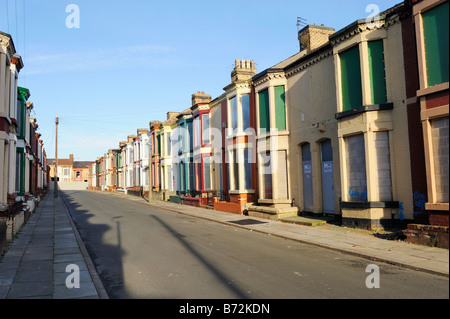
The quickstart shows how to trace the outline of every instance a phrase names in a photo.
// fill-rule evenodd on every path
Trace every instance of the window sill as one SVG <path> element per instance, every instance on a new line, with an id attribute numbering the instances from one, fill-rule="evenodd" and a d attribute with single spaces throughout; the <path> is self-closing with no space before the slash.
<path id="1" fill-rule="evenodd" d="M 288 136 L 290 135 L 290 131 L 288 130 L 273 130 L 271 131 L 257 134 L 257 139 L 261 139 L 273 137 Z"/>
<path id="2" fill-rule="evenodd" d="M 395 201 L 391 201 L 389 202 L 341 202 L 340 205 L 343 208 L 399 208 L 399 202 Z"/>
<path id="3" fill-rule="evenodd" d="M 425 209 L 428 210 L 448 211 L 447 212 L 449 211 L 449 203 L 426 203 L 425 205 Z"/>
<path id="4" fill-rule="evenodd" d="M 355 108 L 354 109 L 342 112 L 336 114 L 335 117 L 338 120 L 351 115 L 359 114 L 367 112 L 375 111 L 392 110 L 393 108 L 393 103 L 383 103 L 385 104 L 380 104 L 364 106 Z"/>
<path id="5" fill-rule="evenodd" d="M 449 88 L 449 82 L 447 82 L 439 84 L 429 87 L 418 90 L 416 94 L 417 94 L 418 97 L 422 97 L 428 95 L 446 90 L 450 89 Z"/>

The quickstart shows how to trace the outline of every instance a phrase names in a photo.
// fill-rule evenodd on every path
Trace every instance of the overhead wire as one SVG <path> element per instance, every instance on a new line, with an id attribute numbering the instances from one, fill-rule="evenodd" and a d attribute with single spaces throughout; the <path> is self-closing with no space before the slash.
<path id="1" fill-rule="evenodd" d="M 6 12 L 7 29 L 7 33 L 9 33 L 9 11 L 8 4 L 8 0 L 5 0 Z"/>

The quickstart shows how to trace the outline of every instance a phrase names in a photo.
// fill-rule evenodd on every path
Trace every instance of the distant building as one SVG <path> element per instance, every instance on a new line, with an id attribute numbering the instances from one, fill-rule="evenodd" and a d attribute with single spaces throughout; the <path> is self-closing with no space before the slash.
<path id="1" fill-rule="evenodd" d="M 72 153 L 68 159 L 58 159 L 58 172 L 57 174 L 59 182 L 69 182 L 67 183 L 76 182 L 88 182 L 89 178 L 89 165 L 93 163 L 89 161 L 75 161 Z M 54 182 L 55 174 L 55 159 L 48 159 L 48 165 L 50 169 L 50 180 Z"/>

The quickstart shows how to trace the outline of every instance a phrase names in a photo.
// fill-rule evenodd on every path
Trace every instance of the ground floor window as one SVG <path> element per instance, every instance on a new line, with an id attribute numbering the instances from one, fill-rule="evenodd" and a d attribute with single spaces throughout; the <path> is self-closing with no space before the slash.
<path id="1" fill-rule="evenodd" d="M 211 158 L 209 157 L 204 157 L 203 160 L 203 189 L 206 190 L 211 190 Z"/>
<path id="2" fill-rule="evenodd" d="M 272 199 L 272 176 L 271 165 L 270 152 L 265 152 L 267 153 L 263 153 L 261 157 L 263 166 L 263 179 L 262 177 L 263 189 L 264 199 Z"/>
<path id="3" fill-rule="evenodd" d="M 278 160 L 277 167 L 278 189 L 278 198 L 281 199 L 287 199 L 289 198 L 288 189 L 288 182 L 287 161 L 287 152 L 283 150 L 277 152 Z"/>
<path id="4" fill-rule="evenodd" d="M 434 170 L 434 175 L 436 191 L 436 203 L 449 203 L 449 116 L 430 120 L 432 143 L 432 154 Z"/>
<path id="5" fill-rule="evenodd" d="M 18 193 L 23 193 L 24 191 L 24 187 L 23 183 L 24 179 L 23 177 L 24 167 L 24 153 L 18 151 L 16 154 L 16 165 L 15 192 Z"/>
<path id="6" fill-rule="evenodd" d="M 359 202 L 368 200 L 367 190 L 366 164 L 364 134 L 361 134 L 350 136 L 345 138 L 345 151 L 347 167 L 347 183 L 348 201 L 354 201 Z"/>
<path id="7" fill-rule="evenodd" d="M 145 168 L 143 168 L 143 186 L 148 186 L 149 184 L 149 168 L 147 167 Z"/>
<path id="8" fill-rule="evenodd" d="M 251 167 L 252 159 L 252 155 L 251 150 L 247 148 L 248 149 L 244 149 L 244 173 L 245 189 L 247 190 L 251 190 L 252 188 L 252 165 Z"/>
<path id="9" fill-rule="evenodd" d="M 392 189 L 391 174 L 390 155 L 389 136 L 389 132 L 385 131 L 386 132 L 374 132 L 375 148 L 376 179 L 378 200 L 381 201 L 392 201 Z"/>

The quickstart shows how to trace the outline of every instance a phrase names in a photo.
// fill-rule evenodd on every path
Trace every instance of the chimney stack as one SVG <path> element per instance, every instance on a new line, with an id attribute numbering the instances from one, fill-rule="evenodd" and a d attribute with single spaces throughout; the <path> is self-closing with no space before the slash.
<path id="1" fill-rule="evenodd" d="M 299 31 L 298 35 L 298 39 L 300 43 L 300 51 L 304 51 L 307 53 L 311 52 L 325 44 L 329 41 L 329 36 L 335 32 L 334 28 L 327 27 L 323 25 L 319 26 L 316 24 L 312 25 L 310 24 Z"/>
<path id="2" fill-rule="evenodd" d="M 177 112 L 167 112 L 167 120 L 168 120 L 179 115 L 181 113 Z"/>
<path id="3" fill-rule="evenodd" d="M 142 128 L 137 130 L 137 134 L 138 136 L 142 134 L 148 133 L 149 131 L 148 129 L 144 129 Z"/>
<path id="4" fill-rule="evenodd" d="M 70 154 L 69 157 L 72 162 L 74 161 L 74 155 L 72 154 Z"/>
<path id="5" fill-rule="evenodd" d="M 213 96 L 205 94 L 204 91 L 198 91 L 198 92 L 192 95 L 192 106 L 194 106 L 200 104 L 207 104 L 211 102 Z"/>
<path id="6" fill-rule="evenodd" d="M 252 60 L 244 60 L 236 59 L 235 62 L 235 67 L 231 74 L 232 82 L 242 81 L 246 81 L 250 79 L 255 75 L 257 74 L 257 72 L 255 66 L 255 62 Z"/>

